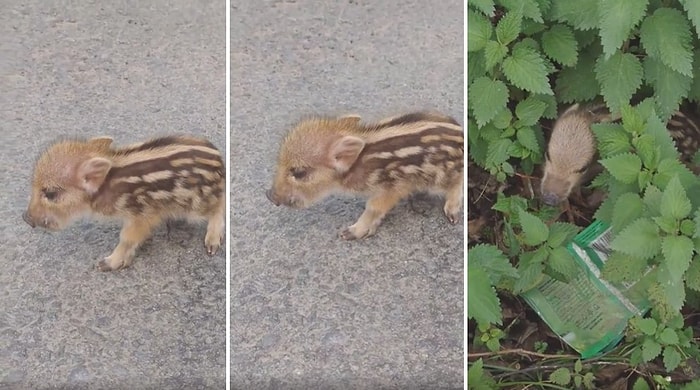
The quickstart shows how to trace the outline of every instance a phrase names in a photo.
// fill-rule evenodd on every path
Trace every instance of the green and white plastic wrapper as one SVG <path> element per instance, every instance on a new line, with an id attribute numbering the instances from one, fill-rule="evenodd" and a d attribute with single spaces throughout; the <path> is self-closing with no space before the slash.
<path id="1" fill-rule="evenodd" d="M 648 272 L 639 280 L 633 283 L 613 284 L 601 279 L 600 272 L 611 251 L 609 245 L 612 238 L 609 226 L 601 221 L 595 221 L 575 237 L 567 246 L 579 269 L 568 284 L 548 277 L 536 287 L 522 294 L 527 302 L 550 327 L 559 336 L 585 359 L 596 356 L 613 348 L 622 338 L 629 319 L 634 316 L 644 314 L 650 306 L 647 296 L 648 288 L 653 280 L 653 275 Z"/>

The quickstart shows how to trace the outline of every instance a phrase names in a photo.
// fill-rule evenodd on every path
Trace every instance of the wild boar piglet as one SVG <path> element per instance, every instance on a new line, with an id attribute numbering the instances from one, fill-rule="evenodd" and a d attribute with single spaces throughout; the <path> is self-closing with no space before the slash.
<path id="1" fill-rule="evenodd" d="M 41 154 L 34 167 L 31 199 L 23 218 L 32 228 L 37 226 L 50 230 L 62 230 L 75 220 L 84 216 L 96 216 L 115 217 L 123 221 L 119 243 L 110 255 L 98 263 L 98 269 L 105 271 L 116 270 L 127 267 L 132 263 L 137 248 L 161 222 L 171 219 L 208 220 L 208 226 L 204 241 L 207 253 L 213 255 L 220 247 L 225 228 L 224 224 L 225 202 L 224 192 L 225 184 L 224 165 L 219 151 L 207 140 L 188 136 L 168 136 L 120 148 L 112 148 L 112 138 L 103 137 L 86 140 L 67 140 L 54 143 Z"/>
<path id="2" fill-rule="evenodd" d="M 383 120 L 377 123 L 363 124 L 359 116 L 352 115 L 340 117 L 317 117 L 303 120 L 286 135 L 280 147 L 273 186 L 265 193 L 272 204 L 304 209 L 333 193 L 348 193 L 368 196 L 364 212 L 354 224 L 341 231 L 340 236 L 347 240 L 364 238 L 375 233 L 383 218 L 400 200 L 416 192 L 430 192 L 445 196 L 444 213 L 451 223 L 457 223 L 462 204 L 463 192 L 464 141 L 462 128 L 454 119 L 438 113 L 426 112 L 415 112 Z"/>

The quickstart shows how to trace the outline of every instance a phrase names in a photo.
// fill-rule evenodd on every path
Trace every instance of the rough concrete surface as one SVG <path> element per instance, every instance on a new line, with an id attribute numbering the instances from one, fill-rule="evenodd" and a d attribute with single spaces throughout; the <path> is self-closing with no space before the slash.
<path id="1" fill-rule="evenodd" d="M 275 207 L 263 195 L 271 183 L 278 144 L 289 127 L 304 115 L 358 113 L 368 121 L 414 109 L 436 109 L 463 119 L 463 1 L 442 1 L 396 0 L 278 1 L 233 0 L 231 14 L 232 151 L 231 372 L 233 389 L 451 389 L 463 387 L 463 224 L 451 226 L 443 216 L 441 199 L 416 201 L 413 211 L 405 201 L 391 211 L 374 237 L 353 243 L 340 240 L 337 231 L 353 223 L 363 210 L 363 199 L 334 196 L 304 211 Z"/>
<path id="2" fill-rule="evenodd" d="M 121 145 L 168 133 L 193 133 L 209 137 L 222 151 L 225 146 L 225 4 L 224 0 L 82 1 L 6 1 L 2 2 L 0 19 L 0 133 L 3 137 L 0 156 L 0 186 L 3 195 L 0 204 L 0 389 L 219 389 L 225 386 L 225 257 L 223 251 L 211 258 L 204 253 L 205 225 L 176 224 L 167 238 L 165 226 L 156 231 L 154 237 L 143 245 L 131 269 L 105 274 L 94 269 L 99 260 L 109 254 L 119 239 L 118 222 L 83 221 L 55 234 L 32 229 L 20 219 L 28 200 L 32 164 L 41 149 L 60 137 L 111 135 Z"/>

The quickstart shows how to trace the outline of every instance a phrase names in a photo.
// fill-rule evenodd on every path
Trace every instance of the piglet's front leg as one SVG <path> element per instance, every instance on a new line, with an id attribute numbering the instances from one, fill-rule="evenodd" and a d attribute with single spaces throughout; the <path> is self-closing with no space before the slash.
<path id="1" fill-rule="evenodd" d="M 159 217 L 142 217 L 136 218 L 132 217 L 125 221 L 120 234 L 120 242 L 114 250 L 111 255 L 98 263 L 97 268 L 101 271 L 110 271 L 119 270 L 130 266 L 134 258 L 136 249 L 149 237 L 154 227 L 158 225 L 161 221 Z"/>
<path id="2" fill-rule="evenodd" d="M 368 237 L 374 234 L 381 223 L 384 216 L 402 199 L 403 195 L 399 193 L 390 191 L 384 191 L 376 195 L 372 196 L 367 202 L 363 213 L 356 223 L 341 231 L 340 238 L 347 240 L 353 240 Z"/>

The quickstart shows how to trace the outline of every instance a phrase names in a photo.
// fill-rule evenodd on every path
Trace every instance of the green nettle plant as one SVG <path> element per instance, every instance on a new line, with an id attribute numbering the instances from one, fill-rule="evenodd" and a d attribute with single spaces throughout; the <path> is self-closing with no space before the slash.
<path id="1" fill-rule="evenodd" d="M 634 281 L 651 274 L 655 281 L 648 294 L 653 308 L 649 318 L 631 320 L 625 345 L 631 366 L 660 358 L 669 372 L 700 356 L 691 328 L 683 328 L 681 308 L 696 305 L 685 297 L 700 292 L 700 179 L 685 166 L 665 124 L 683 102 L 700 102 L 700 0 L 468 0 L 468 158 L 502 182 L 515 175 L 533 175 L 536 167 L 544 161 L 545 137 L 540 123 L 554 120 L 560 110 L 570 104 L 603 101 L 619 121 L 591 126 L 598 144 L 600 162 L 605 169 L 591 185 L 604 189 L 608 195 L 594 216 L 613 227 L 612 253 L 603 270 L 603 276 L 614 282 Z M 484 330 L 493 329 L 492 325 L 503 325 L 497 289 L 517 295 L 536 285 L 546 275 L 566 282 L 576 265 L 564 246 L 581 228 L 560 222 L 549 223 L 553 210 L 537 209 L 539 203 L 515 196 L 500 196 L 494 208 L 503 215 L 501 242 L 477 245 L 469 249 L 468 295 L 468 314 Z M 564 385 L 568 378 L 576 378 L 576 386 L 588 385 L 590 377 L 578 370 L 553 373 L 552 382 Z M 481 377 L 484 370 L 482 362 L 470 367 L 469 377 Z"/>

